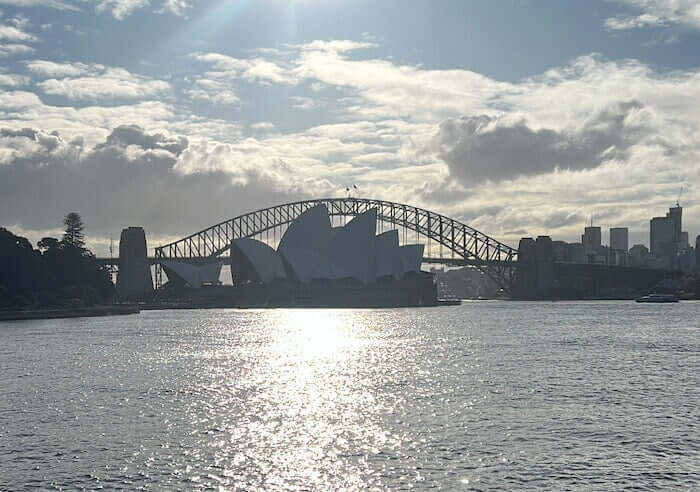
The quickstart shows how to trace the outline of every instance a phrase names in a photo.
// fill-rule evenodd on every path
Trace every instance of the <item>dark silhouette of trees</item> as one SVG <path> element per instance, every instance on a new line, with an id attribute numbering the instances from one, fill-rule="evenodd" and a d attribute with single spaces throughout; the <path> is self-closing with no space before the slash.
<path id="1" fill-rule="evenodd" d="M 37 244 L 38 250 L 33 249 L 27 238 L 16 236 L 6 229 L 0 227 L 0 308 L 10 309 L 93 305 L 112 301 L 114 294 L 114 288 L 106 268 L 100 266 L 91 251 L 85 247 L 85 239 L 82 220 L 77 213 L 72 212 L 64 218 L 65 232 L 62 241 L 49 237 L 42 238 Z"/>
<path id="2" fill-rule="evenodd" d="M 75 248 L 81 250 L 85 250 L 85 244 L 83 231 L 84 227 L 82 220 L 79 214 L 75 212 L 70 212 L 65 217 L 63 221 L 65 228 L 64 234 L 61 242 L 66 246 Z"/>

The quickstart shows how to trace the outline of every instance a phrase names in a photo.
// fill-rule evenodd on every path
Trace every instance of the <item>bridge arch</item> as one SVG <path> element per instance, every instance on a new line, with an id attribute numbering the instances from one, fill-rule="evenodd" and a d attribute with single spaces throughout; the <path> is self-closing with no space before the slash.
<path id="1" fill-rule="evenodd" d="M 457 265 L 474 265 L 490 277 L 507 292 L 511 292 L 513 283 L 517 250 L 461 222 L 434 212 L 405 204 L 373 199 L 347 197 L 313 199 L 282 204 L 254 211 L 226 220 L 173 242 L 155 248 L 156 263 L 156 283 L 159 288 L 161 281 L 160 261 L 174 259 L 215 258 L 225 253 L 234 239 L 259 236 L 269 231 L 286 226 L 311 207 L 321 204 L 326 206 L 331 217 L 353 217 L 373 208 L 377 208 L 377 220 L 404 231 L 404 241 L 408 229 L 420 237 L 435 242 L 449 251 L 452 258 L 425 257 L 423 262 L 442 263 Z"/>

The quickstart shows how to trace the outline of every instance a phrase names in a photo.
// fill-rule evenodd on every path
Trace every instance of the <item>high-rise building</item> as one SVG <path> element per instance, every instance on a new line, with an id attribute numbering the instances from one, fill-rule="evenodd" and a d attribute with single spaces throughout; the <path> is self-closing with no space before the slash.
<path id="1" fill-rule="evenodd" d="M 671 225 L 674 243 L 681 243 L 682 225 L 682 208 L 678 204 L 676 207 L 672 207 L 666 215 L 667 218 L 671 221 Z"/>
<path id="2" fill-rule="evenodd" d="M 667 255 L 677 248 L 682 241 L 682 206 L 671 207 L 665 217 L 655 217 L 650 220 L 650 247 L 651 253 L 657 256 L 663 256 Z"/>
<path id="3" fill-rule="evenodd" d="M 616 250 L 627 252 L 628 250 L 628 228 L 624 227 L 615 227 L 609 229 L 610 239 L 609 245 L 611 249 Z"/>
<path id="4" fill-rule="evenodd" d="M 584 233 L 581 237 L 581 241 L 587 253 L 596 252 L 600 248 L 601 244 L 601 228 L 597 226 L 590 226 L 584 228 Z"/>
<path id="5" fill-rule="evenodd" d="M 696 265 L 699 269 L 700 267 L 700 236 L 699 234 L 696 238 L 695 245 Z"/>

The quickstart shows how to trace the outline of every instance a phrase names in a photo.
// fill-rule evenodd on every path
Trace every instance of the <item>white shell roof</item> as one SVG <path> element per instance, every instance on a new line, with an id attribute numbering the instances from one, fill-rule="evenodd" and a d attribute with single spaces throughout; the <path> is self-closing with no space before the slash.
<path id="1" fill-rule="evenodd" d="M 219 280 L 221 269 L 224 262 L 217 262 L 199 266 L 183 262 L 167 260 L 162 263 L 166 270 L 166 274 L 170 271 L 182 279 L 189 285 L 194 288 L 200 288 L 203 283 L 209 283 L 216 284 Z"/>
<path id="2" fill-rule="evenodd" d="M 323 278 L 329 272 L 328 257 L 328 251 L 332 230 L 326 205 L 320 204 L 307 210 L 301 214 L 290 224 L 282 238 L 278 247 L 278 251 L 291 268 L 299 281 L 305 283 L 314 278 Z"/>
<path id="3" fill-rule="evenodd" d="M 424 244 L 411 244 L 399 247 L 399 254 L 401 261 L 401 267 L 402 273 L 415 272 L 419 272 L 421 266 L 424 250 Z"/>
<path id="4" fill-rule="evenodd" d="M 257 275 L 262 282 L 267 283 L 278 278 L 286 278 L 285 270 L 279 253 L 264 242 L 249 238 L 241 238 L 233 241 L 231 246 L 238 249 L 247 259 Z M 231 271 L 234 283 L 238 277 L 244 280 L 245 272 L 232 260 Z"/>
<path id="5" fill-rule="evenodd" d="M 388 276 L 392 276 L 397 279 L 401 278 L 402 274 L 401 263 L 399 252 L 399 237 L 398 230 L 391 230 L 375 236 L 375 274 L 377 278 Z"/>
<path id="6" fill-rule="evenodd" d="M 339 279 L 351 277 L 365 283 L 374 283 L 378 277 L 390 276 L 399 279 L 407 272 L 420 271 L 424 248 L 422 244 L 399 246 L 398 230 L 389 231 L 376 236 L 377 208 L 371 209 L 355 217 L 343 227 L 332 228 L 326 205 L 321 204 L 307 210 L 291 223 L 281 240 L 277 252 L 264 243 L 251 239 L 239 239 L 232 243 L 247 259 L 263 283 L 278 278 L 285 278 L 285 266 L 292 270 L 290 274 L 304 284 L 314 279 Z M 235 279 L 236 266 L 232 264 L 232 273 Z M 241 275 L 254 275 L 241 270 Z"/>
<path id="7" fill-rule="evenodd" d="M 356 216 L 343 227 L 334 229 L 331 241 L 330 255 L 330 264 L 334 278 L 352 277 L 364 283 L 371 283 L 375 281 L 374 263 L 375 241 L 377 209 L 374 208 Z"/>

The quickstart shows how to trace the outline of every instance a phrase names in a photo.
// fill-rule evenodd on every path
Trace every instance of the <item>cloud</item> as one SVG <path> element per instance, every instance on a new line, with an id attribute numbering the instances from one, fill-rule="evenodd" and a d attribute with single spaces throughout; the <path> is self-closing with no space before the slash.
<path id="1" fill-rule="evenodd" d="M 247 59 L 237 58 L 218 53 L 194 53 L 189 56 L 198 61 L 209 64 L 214 69 L 206 74 L 209 78 L 226 79 L 230 80 L 241 79 L 251 82 L 294 84 L 296 82 L 293 76 L 283 67 L 272 61 L 259 57 Z"/>
<path id="2" fill-rule="evenodd" d="M 151 5 L 150 0 L 100 0 L 96 7 L 96 11 L 100 13 L 107 11 L 116 19 L 122 21 L 131 15 L 136 11 Z M 165 13 L 170 13 L 181 17 L 185 17 L 186 11 L 192 6 L 190 0 L 162 0 L 159 7 L 155 12 L 160 14 Z"/>
<path id="3" fill-rule="evenodd" d="M 38 40 L 38 38 L 32 34 L 26 32 L 19 28 L 15 26 L 5 25 L 0 25 L 0 41 L 21 42 L 34 42 Z"/>
<path id="4" fill-rule="evenodd" d="M 675 24 L 682 25 L 694 29 L 700 29 L 700 6 L 696 0 L 609 0 L 641 12 L 636 15 L 620 15 L 606 19 L 605 26 L 611 30 L 624 30 L 648 27 L 660 27 Z"/>
<path id="5" fill-rule="evenodd" d="M 258 122 L 250 125 L 250 128 L 254 130 L 260 130 L 265 131 L 272 130 L 276 127 L 275 126 L 272 122 L 262 121 L 263 122 Z"/>
<path id="6" fill-rule="evenodd" d="M 45 93 L 50 79 L 61 82 L 59 94 L 69 94 L 72 99 L 52 107 L 24 85 L 14 84 L 25 75 L 2 72 L 10 83 L 0 93 L 0 126 L 18 133 L 27 128 L 59 142 L 50 148 L 36 137 L 6 134 L 0 181 L 31 171 L 38 183 L 51 174 L 64 187 L 63 173 L 68 172 L 87 189 L 103 194 L 103 182 L 112 179 L 116 185 L 141 187 L 150 201 L 129 191 L 125 197 L 139 206 L 141 217 L 106 191 L 109 206 L 126 209 L 122 217 L 159 231 L 160 237 L 175 231 L 188 232 L 261 204 L 273 204 L 292 196 L 340 195 L 348 183 L 356 183 L 364 195 L 420 205 L 457 217 L 504 240 L 516 241 L 523 230 L 571 239 L 580 234 L 578 220 L 593 213 L 615 225 L 648 227 L 648 216 L 660 213 L 676 196 L 681 182 L 700 187 L 700 148 L 696 136 L 700 126 L 700 70 L 662 71 L 635 60 L 608 61 L 599 55 L 584 56 L 521 81 L 502 82 L 468 70 L 431 69 L 372 57 L 373 44 L 344 41 L 317 41 L 280 50 L 256 50 L 250 60 L 214 53 L 193 54 L 198 74 L 168 83 L 98 65 L 38 60 L 26 63 L 26 69 Z M 311 108 L 292 128 L 284 118 L 278 123 L 273 113 L 253 114 L 199 104 L 236 105 L 251 92 L 246 84 L 285 84 L 278 93 L 268 86 L 262 89 L 287 104 L 309 104 L 308 94 L 323 95 L 322 104 Z M 88 99 L 89 85 L 83 82 L 100 78 L 124 80 L 131 91 L 117 99 L 111 88 L 105 98 Z M 186 210 L 183 225 L 170 222 L 157 199 L 163 192 L 203 210 Z M 62 212 L 69 198 L 29 186 L 38 206 Z M 39 219 L 24 222 L 20 208 L 10 205 L 5 223 L 38 228 Z M 95 212 L 96 219 L 116 229 L 129 224 Z M 161 90 L 142 91 L 151 82 L 163 82 Z M 251 190 L 250 205 L 239 199 Z M 213 197 L 197 199 L 209 187 Z M 84 179 L 71 174 L 74 168 L 87 175 Z M 252 120 L 225 120 L 232 114 Z M 688 217 L 692 217 L 694 204 L 687 204 Z M 81 193 L 67 184 L 67 193 Z M 0 211 L 9 199 L 0 198 Z"/>
<path id="7" fill-rule="evenodd" d="M 29 83 L 29 78 L 18 74 L 7 73 L 0 69 L 0 86 L 13 87 L 25 85 Z"/>
<path id="8" fill-rule="evenodd" d="M 199 78 L 192 84 L 191 88 L 184 92 L 187 96 L 195 100 L 206 101 L 213 104 L 230 105 L 238 105 L 240 100 L 236 92 L 231 86 L 231 84 L 222 81 L 206 78 Z"/>
<path id="9" fill-rule="evenodd" d="M 25 55 L 30 54 L 35 52 L 34 48 L 30 46 L 22 44 L 12 43 L 6 44 L 0 43 L 0 57 L 6 57 L 20 55 Z"/>
<path id="10" fill-rule="evenodd" d="M 161 7 L 156 13 L 163 13 L 168 12 L 181 17 L 185 16 L 186 11 L 193 5 L 187 0 L 164 0 Z"/>
<path id="11" fill-rule="evenodd" d="M 170 89 L 170 84 L 164 81 L 152 79 L 131 73 L 123 68 L 106 67 L 98 64 L 87 65 L 80 63 L 59 63 L 44 61 L 28 62 L 28 69 L 40 75 L 52 77 L 37 84 L 45 94 L 64 97 L 75 100 L 130 99 L 141 99 L 166 94 Z"/>
<path id="12" fill-rule="evenodd" d="M 67 141 L 55 132 L 50 134 L 34 129 L 0 129 L 0 140 L 5 148 L 11 144 L 14 153 L 4 156 L 0 168 L 0 194 L 3 205 L 0 209 L 0 223 L 18 225 L 27 230 L 40 230 L 53 228 L 67 211 L 76 210 L 83 215 L 89 234 L 115 237 L 121 228 L 130 225 L 144 225 L 153 236 L 180 235 L 188 233 L 257 206 L 269 205 L 272 196 L 283 202 L 305 196 L 295 191 L 284 192 L 261 176 L 241 187 L 230 173 L 215 170 L 188 175 L 177 170 L 177 160 L 184 157 L 191 144 L 184 138 L 150 133 L 137 126 L 116 127 L 104 141 L 91 150 L 85 150 L 79 141 Z M 216 153 L 208 152 L 210 158 Z"/>
<path id="13" fill-rule="evenodd" d="M 62 10 L 80 11 L 81 9 L 71 3 L 58 0 L 0 0 L 0 5 L 7 5 L 21 7 L 47 7 Z"/>
<path id="14" fill-rule="evenodd" d="M 44 78 L 53 78 L 76 77 L 81 75 L 88 74 L 91 70 L 90 65 L 79 63 L 62 63 L 46 60 L 32 60 L 25 63 L 30 72 Z"/>
<path id="15" fill-rule="evenodd" d="M 382 59 L 354 60 L 348 56 L 355 50 L 373 47 L 372 43 L 348 41 L 316 41 L 298 46 L 300 52 L 292 72 L 295 78 L 351 91 L 362 99 L 356 104 L 350 104 L 345 108 L 347 112 L 370 119 L 391 117 L 408 119 L 414 121 L 434 121 L 441 118 L 488 109 L 488 100 L 495 94 L 509 89 L 510 84 L 500 83 L 482 75 L 466 70 L 426 70 L 416 66 L 400 65 Z"/>
<path id="16" fill-rule="evenodd" d="M 477 183 L 484 180 L 496 181 L 526 175 L 550 173 L 556 169 L 583 169 L 595 167 L 608 160 L 626 160 L 628 147 L 650 136 L 651 130 L 640 125 L 635 115 L 644 108 L 637 100 L 618 104 L 592 115 L 580 127 L 562 131 L 543 128 L 534 130 L 524 119 L 514 119 L 510 117 L 481 115 L 446 120 L 441 123 L 434 142 L 440 156 L 447 163 L 452 175 L 466 183 Z"/>
<path id="17" fill-rule="evenodd" d="M 299 96 L 291 96 L 291 99 L 295 102 L 292 106 L 293 108 L 303 110 L 311 110 L 317 107 L 316 100 L 309 97 Z"/>
<path id="18" fill-rule="evenodd" d="M 32 53 L 36 50 L 26 43 L 39 42 L 39 38 L 25 30 L 29 20 L 22 16 L 17 16 L 9 20 L 10 24 L 0 24 L 0 57 L 6 57 L 18 55 L 24 55 Z"/>
<path id="19" fill-rule="evenodd" d="M 134 11 L 149 5 L 150 4 L 149 0 L 101 0 L 99 4 L 96 7 L 97 12 L 109 11 L 115 19 L 122 20 L 131 15 Z"/>

